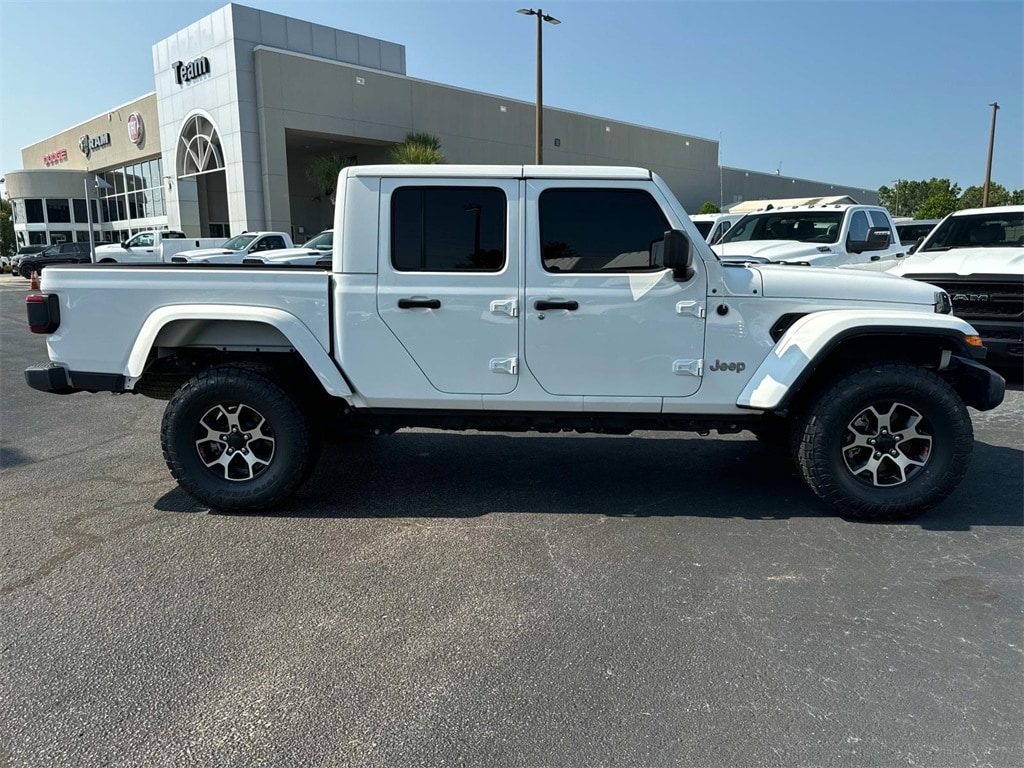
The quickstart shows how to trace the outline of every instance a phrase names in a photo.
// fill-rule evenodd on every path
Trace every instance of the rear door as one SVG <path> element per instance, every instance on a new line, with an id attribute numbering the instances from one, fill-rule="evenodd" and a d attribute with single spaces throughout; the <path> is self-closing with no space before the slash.
<path id="1" fill-rule="evenodd" d="M 381 180 L 377 306 L 379 315 L 437 391 L 453 394 L 505 394 L 514 391 L 518 381 L 519 351 L 520 231 L 520 183 L 517 179 L 463 180 L 427 179 L 385 179 Z"/>

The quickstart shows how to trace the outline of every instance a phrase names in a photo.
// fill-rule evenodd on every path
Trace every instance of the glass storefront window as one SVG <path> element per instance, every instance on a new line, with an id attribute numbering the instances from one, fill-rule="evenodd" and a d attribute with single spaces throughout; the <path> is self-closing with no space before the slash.
<path id="1" fill-rule="evenodd" d="M 51 244 L 64 243 L 73 242 L 73 231 L 50 231 L 50 238 Z"/>
<path id="2" fill-rule="evenodd" d="M 88 219 L 87 208 L 85 199 L 76 199 L 78 198 L 72 200 L 73 206 L 73 210 L 75 223 L 88 223 Z"/>
<path id="3" fill-rule="evenodd" d="M 71 223 L 71 211 L 68 199 L 46 199 L 47 217 L 49 223 Z"/>
<path id="4" fill-rule="evenodd" d="M 89 234 L 88 230 L 76 230 L 75 235 L 77 242 L 89 242 Z"/>
<path id="5" fill-rule="evenodd" d="M 113 194 L 123 194 L 125 191 L 125 182 L 123 169 L 119 169 L 113 172 L 114 189 L 112 190 Z"/>
<path id="6" fill-rule="evenodd" d="M 94 199 L 90 199 L 90 203 L 92 218 L 93 223 L 99 223 L 100 220 L 97 214 L 97 201 Z"/>
<path id="7" fill-rule="evenodd" d="M 29 245 L 47 245 L 48 243 L 46 235 L 46 232 L 29 231 L 28 234 Z"/>
<path id="8" fill-rule="evenodd" d="M 41 199 L 25 199 L 25 205 L 26 219 L 27 223 L 45 223 L 43 211 L 43 204 Z M 42 244 L 46 243 L 45 238 Z M 39 243 L 31 243 L 34 244 L 41 244 Z"/>

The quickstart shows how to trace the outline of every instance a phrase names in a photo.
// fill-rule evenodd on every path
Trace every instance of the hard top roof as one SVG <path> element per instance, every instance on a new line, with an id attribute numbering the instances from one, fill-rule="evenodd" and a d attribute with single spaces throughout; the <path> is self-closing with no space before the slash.
<path id="1" fill-rule="evenodd" d="M 532 165 L 459 165 L 439 164 L 433 165 L 389 164 L 381 165 L 351 166 L 343 170 L 350 176 L 449 178 L 542 178 L 651 180 L 651 171 L 642 168 L 622 166 Z"/>

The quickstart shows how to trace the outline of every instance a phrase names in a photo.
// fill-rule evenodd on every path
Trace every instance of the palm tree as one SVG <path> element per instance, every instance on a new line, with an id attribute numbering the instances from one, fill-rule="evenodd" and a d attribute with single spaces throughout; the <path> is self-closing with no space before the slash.
<path id="1" fill-rule="evenodd" d="M 436 136 L 423 132 L 412 132 L 407 134 L 404 140 L 390 149 L 390 158 L 393 163 L 404 164 L 441 164 L 447 161 L 441 150 L 441 140 Z"/>
<path id="2" fill-rule="evenodd" d="M 356 164 L 357 160 L 356 155 L 344 156 L 338 153 L 333 153 L 313 158 L 308 164 L 306 170 L 307 176 L 318 188 L 323 190 L 323 194 L 328 197 L 332 205 L 335 205 L 335 190 L 339 173 L 344 168 Z"/>

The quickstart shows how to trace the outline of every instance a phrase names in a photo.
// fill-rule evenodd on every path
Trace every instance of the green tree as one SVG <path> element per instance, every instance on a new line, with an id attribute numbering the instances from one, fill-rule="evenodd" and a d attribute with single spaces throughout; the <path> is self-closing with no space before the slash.
<path id="1" fill-rule="evenodd" d="M 949 179 L 940 179 L 933 177 L 930 181 L 899 180 L 894 187 L 883 186 L 878 189 L 880 204 L 888 209 L 893 216 L 920 218 L 933 218 L 920 215 L 921 207 L 931 198 L 936 196 L 943 197 L 950 194 L 955 198 L 960 194 L 960 187 L 956 184 L 951 183 Z"/>
<path id="2" fill-rule="evenodd" d="M 13 222 L 13 210 L 11 202 L 5 199 L 0 199 L 0 255 L 7 256 L 14 255 L 16 248 L 16 244 Z"/>
<path id="3" fill-rule="evenodd" d="M 354 155 L 344 156 L 338 153 L 333 153 L 313 158 L 306 167 L 306 173 L 309 180 L 329 198 L 333 206 L 335 202 L 335 190 L 339 173 L 346 167 L 356 164 L 358 158 Z"/>
<path id="4" fill-rule="evenodd" d="M 982 186 L 971 186 L 964 190 L 958 201 L 958 210 L 983 207 L 983 198 L 984 190 Z M 990 183 L 988 206 L 1001 206 L 1011 204 L 1011 193 L 1004 187 L 997 183 Z"/>
<path id="5" fill-rule="evenodd" d="M 915 216 L 916 219 L 940 219 L 957 209 L 958 201 L 956 194 L 949 190 L 940 190 L 925 200 L 918 210 Z"/>
<path id="6" fill-rule="evenodd" d="M 1009 203 L 1011 205 L 1024 205 L 1024 189 L 1020 189 L 1011 193 Z"/>
<path id="7" fill-rule="evenodd" d="M 706 201 L 701 207 L 698 212 L 698 214 L 716 214 L 721 212 L 718 206 L 714 205 L 711 201 Z"/>
<path id="8" fill-rule="evenodd" d="M 407 134 L 404 140 L 392 148 L 390 154 L 391 162 L 402 164 L 441 164 L 447 161 L 441 150 L 441 142 L 439 138 L 431 134 L 423 132 L 412 132 Z"/>

